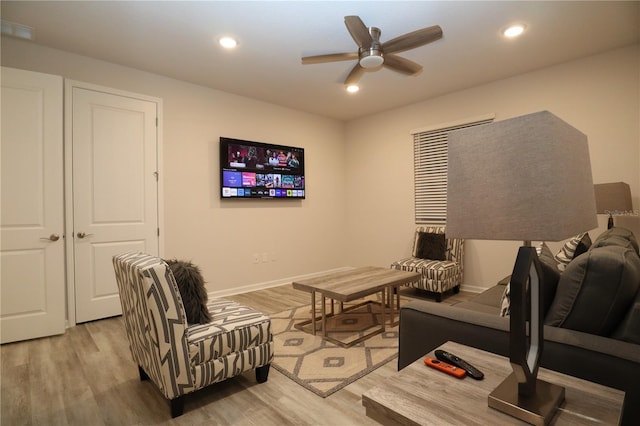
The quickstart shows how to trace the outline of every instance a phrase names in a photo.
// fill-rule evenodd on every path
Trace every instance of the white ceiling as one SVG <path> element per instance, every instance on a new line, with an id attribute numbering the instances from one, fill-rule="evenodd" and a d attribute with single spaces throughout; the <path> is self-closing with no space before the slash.
<path id="1" fill-rule="evenodd" d="M 640 42 L 640 2 L 572 1 L 568 2 L 400 1 L 201 1 L 197 2 L 137 1 L 84 1 L 61 2 L 1 1 L 2 19 L 34 27 L 36 43 L 296 109 L 344 120 L 349 120 L 417 102 L 454 91 Z M 444 37 L 439 41 L 399 54 L 422 65 L 425 69 L 417 76 L 407 76 L 385 69 L 365 74 L 360 81 L 361 90 L 356 94 L 347 94 L 342 83 L 356 61 L 301 65 L 300 56 L 358 51 L 344 24 L 345 15 L 359 15 L 366 25 L 380 27 L 382 42 L 411 31 L 436 24 L 442 26 Z M 500 35 L 500 29 L 514 22 L 527 24 L 527 32 L 517 40 L 507 40 Z M 240 46 L 234 51 L 225 51 L 216 42 L 221 35 L 233 35 L 239 39 Z"/>

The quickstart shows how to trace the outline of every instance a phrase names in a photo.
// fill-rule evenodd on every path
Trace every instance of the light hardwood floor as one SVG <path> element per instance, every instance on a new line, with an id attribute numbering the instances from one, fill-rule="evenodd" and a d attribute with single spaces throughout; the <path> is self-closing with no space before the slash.
<path id="1" fill-rule="evenodd" d="M 322 398 L 298 385 L 272 368 L 267 383 L 257 384 L 253 372 L 216 384 L 187 396 L 185 403 L 185 414 L 171 420 L 168 403 L 150 381 L 141 382 L 129 351 L 127 339 L 121 316 L 83 324 L 68 329 L 64 335 L 4 345 L 0 347 L 1 367 L 1 408 L 0 425 L 126 425 L 149 424 L 190 425 L 377 425 L 365 415 L 361 394 L 382 382 L 384 378 L 397 372 L 397 361 L 393 360 L 382 367 L 326 398 Z M 228 297 L 269 314 L 309 303 L 309 294 L 291 289 L 290 284 L 272 288 Z M 474 294 L 461 292 L 444 298 L 443 302 L 448 304 L 468 299 Z M 400 294 L 410 297 L 423 297 L 406 287 Z"/>

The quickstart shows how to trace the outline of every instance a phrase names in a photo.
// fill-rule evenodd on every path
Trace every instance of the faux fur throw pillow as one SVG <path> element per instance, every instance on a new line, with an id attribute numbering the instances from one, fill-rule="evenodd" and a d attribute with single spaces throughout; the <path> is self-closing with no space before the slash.
<path id="1" fill-rule="evenodd" d="M 188 324 L 206 324 L 210 322 L 211 318 L 207 306 L 208 296 L 205 287 L 205 282 L 198 267 L 190 262 L 182 261 L 173 259 L 166 261 L 172 271 L 180 293 L 187 318 Z"/>

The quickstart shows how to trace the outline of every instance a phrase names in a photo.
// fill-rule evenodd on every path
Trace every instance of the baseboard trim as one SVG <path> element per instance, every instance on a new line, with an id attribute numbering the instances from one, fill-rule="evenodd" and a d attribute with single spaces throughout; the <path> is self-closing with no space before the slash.
<path id="1" fill-rule="evenodd" d="M 248 292 L 261 290 L 288 284 L 294 281 L 299 280 L 312 278 L 334 272 L 340 272 L 354 268 L 350 266 L 337 268 L 323 271 L 280 279 L 276 280 L 257 283 L 247 285 L 231 289 L 227 289 L 208 292 L 208 298 L 225 297 Z M 480 293 L 488 289 L 487 288 L 478 286 L 462 284 L 461 287 L 461 291 L 476 293 Z"/>
<path id="2" fill-rule="evenodd" d="M 293 281 L 312 278 L 329 273 L 345 271 L 354 268 L 352 267 L 341 267 L 339 268 L 332 269 L 314 273 L 296 276 L 270 281 L 251 284 L 231 289 L 227 289 L 208 292 L 208 297 L 211 298 L 224 297 L 242 293 L 266 289 L 292 283 Z"/>

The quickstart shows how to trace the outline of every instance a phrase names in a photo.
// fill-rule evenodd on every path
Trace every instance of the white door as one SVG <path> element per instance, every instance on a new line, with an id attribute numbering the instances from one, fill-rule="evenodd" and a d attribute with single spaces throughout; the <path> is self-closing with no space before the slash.
<path id="1" fill-rule="evenodd" d="M 73 218 L 75 313 L 77 323 L 122 314 L 112 261 L 114 255 L 130 251 L 141 251 L 158 256 L 158 239 L 157 122 L 157 103 L 139 98 L 73 86 L 71 104 L 72 112 Z"/>
<path id="2" fill-rule="evenodd" d="M 62 77 L 2 67 L 1 110 L 1 202 L 0 237 L 1 241 L 0 342 L 5 343 L 65 333 L 65 285 L 63 177 L 63 82 Z"/>

